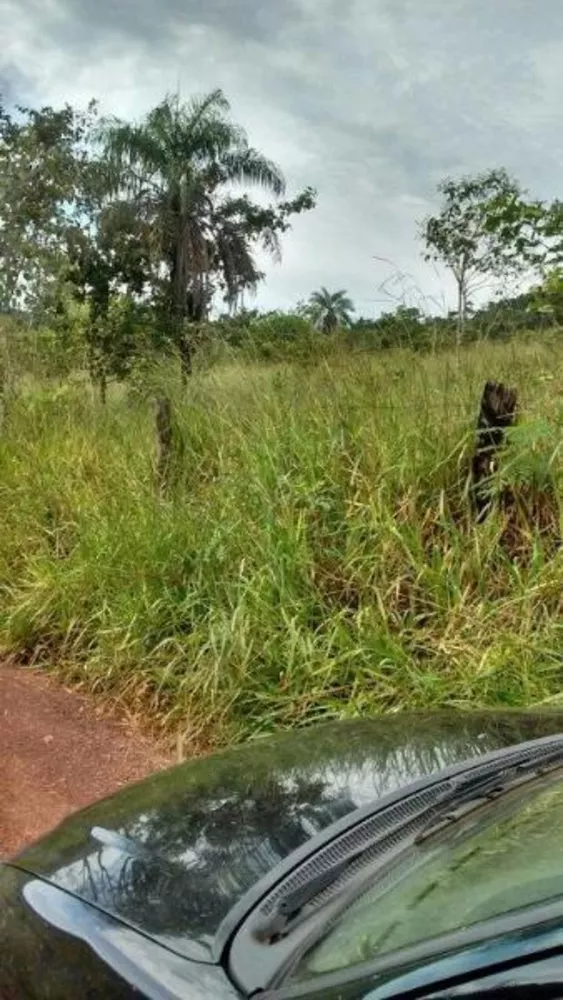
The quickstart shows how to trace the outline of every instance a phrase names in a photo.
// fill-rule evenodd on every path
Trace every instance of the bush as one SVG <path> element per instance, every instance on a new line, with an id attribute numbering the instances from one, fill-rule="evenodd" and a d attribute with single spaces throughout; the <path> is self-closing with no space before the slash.
<path id="1" fill-rule="evenodd" d="M 225 358 L 225 352 L 217 352 L 217 344 L 222 343 L 236 352 L 241 360 L 274 362 L 304 359 L 322 358 L 330 349 L 331 340 L 316 331 L 308 320 L 294 313 L 272 312 L 267 314 L 245 313 L 233 318 L 223 318 L 217 322 L 206 326 L 209 336 L 204 350 L 207 358 L 214 361 Z M 212 350 L 213 339 L 216 345 Z"/>

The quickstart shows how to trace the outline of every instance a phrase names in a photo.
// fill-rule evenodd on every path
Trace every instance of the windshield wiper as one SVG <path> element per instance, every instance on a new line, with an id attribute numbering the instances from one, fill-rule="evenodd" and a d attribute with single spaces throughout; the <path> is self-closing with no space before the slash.
<path id="1" fill-rule="evenodd" d="M 556 749 L 534 754 L 507 764 L 500 761 L 497 769 L 478 769 L 478 773 L 451 779 L 446 789 L 427 810 L 428 821 L 414 838 L 414 843 L 418 844 L 462 817 L 485 801 L 494 799 L 520 785 L 539 777 L 546 772 L 563 766 L 563 746 Z M 341 860 L 281 897 L 272 914 L 254 930 L 255 938 L 271 945 L 290 932 L 294 923 L 301 915 L 303 910 L 325 890 L 334 884 L 372 845 L 372 841 L 347 855 Z"/>
<path id="2" fill-rule="evenodd" d="M 538 755 L 534 755 L 523 761 L 501 766 L 496 771 L 470 775 L 453 780 L 450 786 L 438 799 L 432 807 L 430 820 L 415 837 L 415 843 L 419 843 L 461 818 L 483 801 L 492 800 L 520 785 L 540 777 L 545 773 L 563 766 L 563 748 Z"/>
<path id="3" fill-rule="evenodd" d="M 365 853 L 366 847 L 361 848 L 348 855 L 341 861 L 333 865 L 294 890 L 287 893 L 281 898 L 271 916 L 256 929 L 255 934 L 258 940 L 272 944 L 286 933 L 290 924 L 301 914 L 302 910 L 327 888 L 334 884 L 347 869 Z"/>

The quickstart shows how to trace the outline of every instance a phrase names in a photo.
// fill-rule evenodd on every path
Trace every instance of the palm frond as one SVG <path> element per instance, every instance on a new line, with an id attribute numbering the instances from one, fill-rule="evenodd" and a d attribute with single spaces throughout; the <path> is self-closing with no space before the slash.
<path id="1" fill-rule="evenodd" d="M 221 115 L 225 115 L 229 113 L 231 109 L 229 102 L 221 88 L 216 88 L 205 95 L 192 97 L 185 106 L 185 115 L 192 128 L 196 128 L 201 120 L 209 116 L 210 112 Z M 178 94 L 175 99 L 179 101 Z"/>
<path id="2" fill-rule="evenodd" d="M 141 126 L 136 126 L 121 122 L 107 129 L 105 138 L 106 152 L 110 178 L 110 187 L 115 191 L 123 186 L 134 188 L 150 179 L 154 174 L 161 173 L 166 170 L 166 152 L 151 133 Z"/>
<path id="3" fill-rule="evenodd" d="M 235 150 L 226 154 L 222 159 L 222 165 L 226 172 L 228 181 L 249 184 L 254 184 L 270 190 L 277 196 L 281 196 L 285 193 L 286 183 L 282 172 L 278 165 L 250 146 L 242 150 Z"/>

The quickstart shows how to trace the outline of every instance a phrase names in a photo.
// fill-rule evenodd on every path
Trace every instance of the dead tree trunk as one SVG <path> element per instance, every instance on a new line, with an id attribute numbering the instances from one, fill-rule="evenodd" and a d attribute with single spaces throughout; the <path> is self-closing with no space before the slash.
<path id="1" fill-rule="evenodd" d="M 496 456 L 505 444 L 506 430 L 514 424 L 517 414 L 517 390 L 493 381 L 487 381 L 483 391 L 477 424 L 477 440 L 471 468 L 472 496 L 478 523 L 482 523 L 487 518 L 492 506 L 492 486 L 491 479 L 497 467 Z"/>

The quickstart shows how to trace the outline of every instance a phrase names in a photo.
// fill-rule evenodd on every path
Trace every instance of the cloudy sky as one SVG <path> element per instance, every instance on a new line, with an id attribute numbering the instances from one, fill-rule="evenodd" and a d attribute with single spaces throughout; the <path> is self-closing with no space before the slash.
<path id="1" fill-rule="evenodd" d="M 400 300 L 441 310 L 452 300 L 449 280 L 422 262 L 415 223 L 436 205 L 435 186 L 443 176 L 505 165 L 535 196 L 563 197 L 563 5 L 560 0 L 314 0 L 92 0 L 0 0 L 0 88 L 6 101 L 85 104 L 92 96 L 101 100 L 104 110 L 131 117 L 141 115 L 171 90 L 187 95 L 222 87 L 231 101 L 235 118 L 247 128 L 252 142 L 283 166 L 292 193 L 309 183 L 318 189 L 318 208 L 298 220 L 285 242 L 283 264 L 268 268 L 268 279 L 257 299 L 260 307 L 288 307 L 320 285 L 348 290 L 363 315 L 372 315 Z"/>

